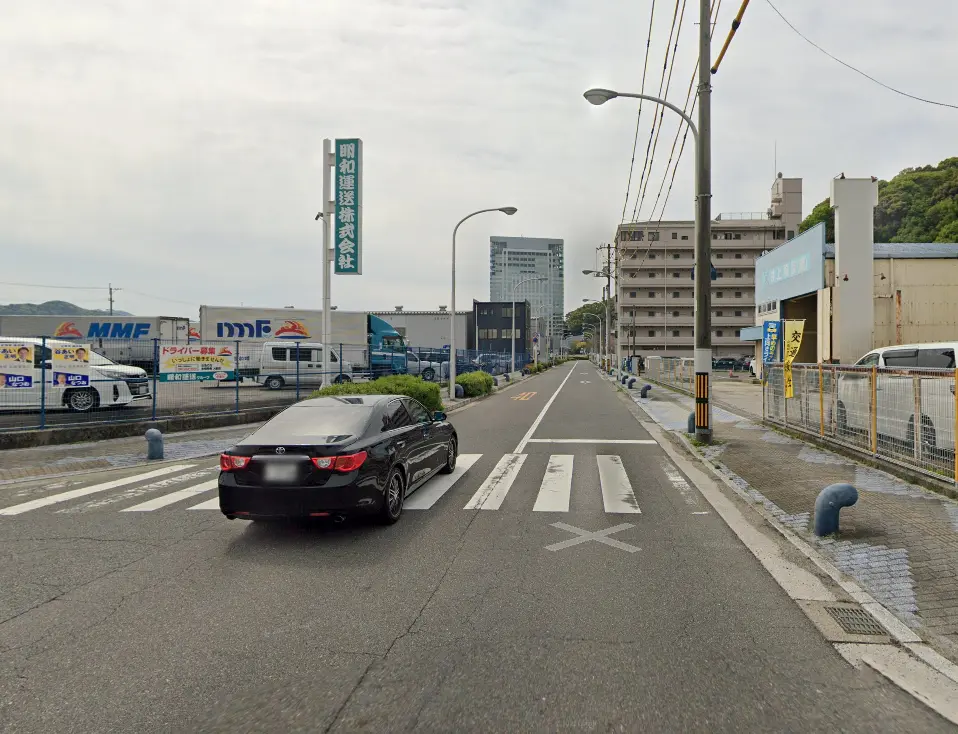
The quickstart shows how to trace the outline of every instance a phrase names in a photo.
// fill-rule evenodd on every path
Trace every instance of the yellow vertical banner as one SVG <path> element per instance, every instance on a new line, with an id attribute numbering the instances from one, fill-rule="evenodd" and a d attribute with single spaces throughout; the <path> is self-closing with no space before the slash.
<path id="1" fill-rule="evenodd" d="M 784 391 L 786 399 L 793 398 L 792 364 L 799 351 L 802 341 L 804 326 L 804 320 L 785 320 L 784 325 L 784 339 L 783 343 L 784 351 Z"/>

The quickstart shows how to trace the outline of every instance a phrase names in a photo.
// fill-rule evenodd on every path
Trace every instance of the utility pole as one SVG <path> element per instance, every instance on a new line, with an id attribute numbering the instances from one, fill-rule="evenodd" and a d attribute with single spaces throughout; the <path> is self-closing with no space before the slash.
<path id="1" fill-rule="evenodd" d="M 109 315 L 113 317 L 114 309 L 114 292 L 116 291 L 123 290 L 120 288 L 113 288 L 112 283 L 108 284 L 109 298 Z"/>
<path id="2" fill-rule="evenodd" d="M 697 178 L 695 230 L 695 271 L 694 294 L 695 299 L 694 338 L 695 400 L 695 434 L 697 439 L 705 443 L 712 443 L 712 414 L 710 401 L 712 361 L 711 328 L 711 205 L 711 131 L 710 127 L 711 67 L 711 23 L 710 0 L 700 0 L 698 94 L 698 143 L 696 147 L 696 164 Z"/>

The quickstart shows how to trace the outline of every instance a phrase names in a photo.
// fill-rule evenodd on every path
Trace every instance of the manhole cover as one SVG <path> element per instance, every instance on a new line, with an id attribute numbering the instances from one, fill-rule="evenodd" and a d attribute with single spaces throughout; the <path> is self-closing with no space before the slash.
<path id="1" fill-rule="evenodd" d="M 887 635 L 886 630 L 864 610 L 860 608 L 832 606 L 825 606 L 825 609 L 829 614 L 841 627 L 847 634 L 862 635 Z"/>

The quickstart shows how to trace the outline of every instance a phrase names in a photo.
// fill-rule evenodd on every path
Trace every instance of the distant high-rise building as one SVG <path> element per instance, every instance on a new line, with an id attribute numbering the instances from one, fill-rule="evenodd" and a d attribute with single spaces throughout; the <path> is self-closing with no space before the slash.
<path id="1" fill-rule="evenodd" d="M 531 308 L 531 322 L 533 330 L 541 332 L 543 345 L 549 343 L 552 349 L 557 349 L 561 339 L 564 320 L 564 243 L 563 239 L 520 237 L 503 237 L 495 236 L 490 238 L 490 300 L 494 302 L 528 301 Z M 543 280 L 528 280 L 538 278 Z"/>

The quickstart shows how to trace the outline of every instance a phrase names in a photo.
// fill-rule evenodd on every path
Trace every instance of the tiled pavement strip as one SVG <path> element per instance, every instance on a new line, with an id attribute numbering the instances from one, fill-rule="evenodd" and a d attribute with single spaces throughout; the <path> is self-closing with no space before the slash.
<path id="1" fill-rule="evenodd" d="M 924 631 L 952 660 L 958 658 L 958 503 L 884 472 L 761 426 L 761 387 L 745 382 L 715 381 L 713 389 L 714 400 L 735 412 L 731 413 L 716 405 L 713 410 L 717 445 L 698 449 L 705 457 L 756 502 L 815 547 L 839 569 L 859 582 L 872 596 L 918 632 Z M 839 482 L 850 483 L 860 491 L 857 505 L 841 510 L 841 531 L 838 539 L 814 537 L 811 524 L 815 498 L 824 487 Z M 667 430 L 684 432 L 693 406 L 692 398 L 655 385 L 650 399 L 641 399 L 636 391 L 630 391 L 634 401 Z"/>

